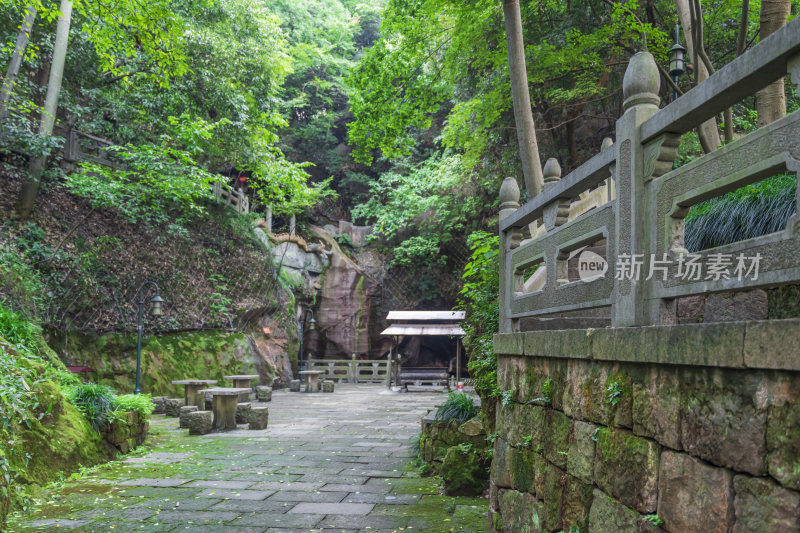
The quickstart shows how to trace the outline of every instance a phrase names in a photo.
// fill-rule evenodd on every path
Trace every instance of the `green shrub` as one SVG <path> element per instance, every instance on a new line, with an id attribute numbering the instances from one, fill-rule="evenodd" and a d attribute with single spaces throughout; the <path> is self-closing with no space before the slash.
<path id="1" fill-rule="evenodd" d="M 499 284 L 499 236 L 484 232 L 474 232 L 468 238 L 468 243 L 472 252 L 472 260 L 465 265 L 462 277 L 464 285 L 459 295 L 458 309 L 466 311 L 466 319 L 463 324 L 466 335 L 463 342 L 468 358 L 468 369 L 477 393 L 482 398 L 482 408 L 489 421 L 495 420 L 492 414 L 494 404 L 502 395 L 497 386 L 497 357 L 493 350 L 493 336 L 498 330 L 499 310 L 497 296 L 497 288 Z"/>
<path id="2" fill-rule="evenodd" d="M 456 392 L 451 392 L 445 402 L 437 410 L 435 418 L 438 421 L 449 421 L 454 420 L 461 424 L 474 417 L 477 412 L 471 397 L 465 394 Z"/>
<path id="3" fill-rule="evenodd" d="M 154 408 L 151 395 L 147 394 L 127 394 L 116 396 L 113 401 L 112 406 L 114 411 L 123 412 L 135 412 L 139 414 L 143 420 L 149 420 Z"/>
<path id="4" fill-rule="evenodd" d="M 69 401 L 84 414 L 91 424 L 96 430 L 100 430 L 106 426 L 108 422 L 108 412 L 114 410 L 114 403 L 116 399 L 114 391 L 109 387 L 93 383 L 87 383 L 67 388 L 66 395 Z"/>
<path id="5" fill-rule="evenodd" d="M 10 343 L 16 346 L 19 350 L 31 353 L 36 353 L 39 342 L 39 338 L 41 331 L 39 327 L 33 323 L 27 320 L 21 315 L 0 305 L 0 336 Z"/>

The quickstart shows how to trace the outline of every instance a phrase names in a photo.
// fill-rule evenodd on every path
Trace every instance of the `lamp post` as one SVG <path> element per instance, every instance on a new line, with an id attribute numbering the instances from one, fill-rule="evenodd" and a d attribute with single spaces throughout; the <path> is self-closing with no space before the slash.
<path id="1" fill-rule="evenodd" d="M 679 41 L 679 24 L 675 25 L 674 43 L 670 50 L 669 69 L 669 73 L 672 77 L 674 83 L 677 87 L 679 77 L 685 73 L 685 56 L 686 48 L 681 45 Z M 678 98 L 677 90 L 673 87 L 672 98 L 672 102 Z"/>
<path id="2" fill-rule="evenodd" d="M 138 307 L 138 327 L 137 350 L 136 373 L 136 380 L 134 394 L 140 394 L 141 390 L 140 385 L 141 361 L 141 350 L 143 326 L 143 315 L 145 302 L 143 289 L 147 286 L 152 285 L 155 289 L 156 293 L 154 297 L 150 299 L 152 316 L 162 316 L 163 312 L 162 305 L 164 301 L 160 296 L 160 290 L 157 284 L 151 281 L 145 281 L 139 288 L 134 296 L 139 296 Z"/>
<path id="3" fill-rule="evenodd" d="M 312 309 L 304 306 L 303 307 L 301 318 L 301 327 L 299 337 L 298 369 L 299 371 L 303 371 L 305 367 L 303 359 L 303 355 L 304 335 L 306 330 L 307 318 L 310 313 L 311 317 L 308 321 L 309 331 L 314 331 L 315 329 L 316 322 L 314 318 Z"/>

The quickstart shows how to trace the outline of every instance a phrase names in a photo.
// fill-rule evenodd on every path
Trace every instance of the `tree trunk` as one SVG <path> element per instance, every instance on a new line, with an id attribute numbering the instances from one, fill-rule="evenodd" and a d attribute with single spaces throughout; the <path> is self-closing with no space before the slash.
<path id="1" fill-rule="evenodd" d="M 57 24 L 55 41 L 45 102 L 40 122 L 39 133 L 47 137 L 52 136 L 53 129 L 55 122 L 62 81 L 71 20 L 72 0 L 61 0 L 60 13 Z M 17 212 L 21 219 L 25 219 L 31 215 L 39 188 L 42 175 L 46 167 L 47 155 L 41 155 L 34 158 L 30 161 L 28 175 L 22 185 L 17 204 Z"/>
<path id="2" fill-rule="evenodd" d="M 674 0 L 680 23 L 684 30 L 689 56 L 693 58 L 693 65 L 696 84 L 700 83 L 709 77 L 709 72 L 699 52 L 695 46 L 695 29 L 692 23 L 692 19 L 690 3 L 693 0 Z M 720 136 L 716 121 L 713 117 L 698 127 L 698 135 L 704 152 L 708 153 L 716 149 L 721 143 Z"/>
<path id="3" fill-rule="evenodd" d="M 29 5 L 26 11 L 25 16 L 16 40 L 14 52 L 8 67 L 2 87 L 0 90 L 0 127 L 10 115 L 9 103 L 12 92 L 29 40 L 30 35 L 37 13 L 36 9 L 33 5 Z"/>
<path id="4" fill-rule="evenodd" d="M 756 93 L 756 103 L 758 115 L 758 123 L 759 127 L 766 125 L 786 115 L 786 102 L 783 77 Z M 791 0 L 761 0 L 759 40 L 762 41 L 770 35 L 786 24 L 791 5 Z"/>
<path id="5" fill-rule="evenodd" d="M 535 126 L 532 114 L 526 67 L 520 8 L 519 0 L 504 0 L 503 5 L 507 38 L 508 56 L 514 113 L 525 184 L 529 199 L 539 194 L 543 186 L 543 177 L 537 142 Z"/>

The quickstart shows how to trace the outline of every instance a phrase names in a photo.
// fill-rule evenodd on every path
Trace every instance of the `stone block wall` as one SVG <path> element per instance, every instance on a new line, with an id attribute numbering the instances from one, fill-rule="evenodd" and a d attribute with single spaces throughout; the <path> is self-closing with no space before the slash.
<path id="1" fill-rule="evenodd" d="M 104 429 L 103 434 L 105 440 L 121 453 L 125 454 L 135 449 L 145 441 L 149 430 L 149 422 L 136 412 L 126 412 L 122 418 L 113 421 Z"/>
<path id="2" fill-rule="evenodd" d="M 507 532 L 591 532 L 800 532 L 800 320 L 768 321 L 591 330 L 547 331 L 496 335 L 495 350 L 499 355 L 498 381 L 506 396 L 497 411 L 497 429 L 490 486 L 491 530 Z"/>

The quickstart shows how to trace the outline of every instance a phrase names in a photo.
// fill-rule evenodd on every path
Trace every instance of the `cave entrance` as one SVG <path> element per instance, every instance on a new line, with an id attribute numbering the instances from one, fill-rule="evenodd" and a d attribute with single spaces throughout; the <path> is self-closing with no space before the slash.
<path id="1" fill-rule="evenodd" d="M 380 334 L 393 338 L 391 357 L 395 362 L 394 380 L 396 385 L 411 390 L 436 388 L 449 389 L 451 377 L 458 385 L 466 373 L 461 340 L 465 333 L 460 323 L 465 317 L 465 311 L 390 311 L 387 317 L 390 326 Z"/>

